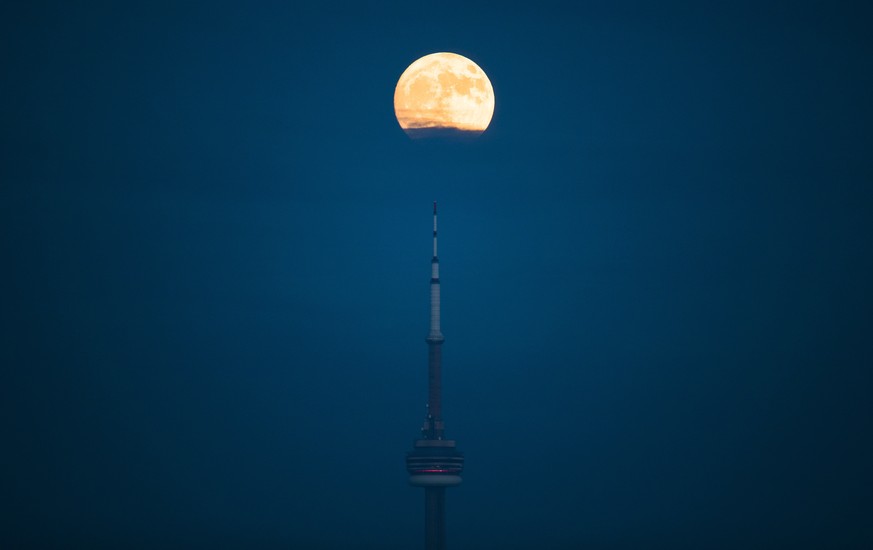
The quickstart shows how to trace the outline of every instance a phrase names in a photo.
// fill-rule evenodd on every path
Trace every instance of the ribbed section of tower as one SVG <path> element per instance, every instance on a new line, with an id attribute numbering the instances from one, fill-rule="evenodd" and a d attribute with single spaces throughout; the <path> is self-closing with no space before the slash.
<path id="1" fill-rule="evenodd" d="M 406 462 L 410 485 L 425 487 L 425 537 L 427 550 L 443 550 L 445 546 L 445 488 L 460 484 L 464 458 L 462 453 L 457 450 L 455 441 L 444 438 L 444 423 L 442 417 L 441 394 L 441 347 L 444 340 L 440 325 L 440 289 L 439 262 L 437 248 L 437 202 L 433 206 L 433 251 L 430 287 L 430 328 L 426 341 L 429 347 L 428 360 L 428 401 L 427 414 L 421 432 L 421 438 L 415 441 L 413 450 L 407 454 Z"/>

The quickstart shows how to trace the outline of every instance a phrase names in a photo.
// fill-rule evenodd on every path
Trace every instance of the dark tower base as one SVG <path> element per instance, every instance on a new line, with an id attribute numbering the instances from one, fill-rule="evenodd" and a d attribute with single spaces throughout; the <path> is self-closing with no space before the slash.
<path id="1" fill-rule="evenodd" d="M 425 490 L 425 507 L 426 511 L 425 524 L 425 530 L 426 550 L 445 550 L 446 546 L 445 539 L 445 487 L 427 487 Z"/>

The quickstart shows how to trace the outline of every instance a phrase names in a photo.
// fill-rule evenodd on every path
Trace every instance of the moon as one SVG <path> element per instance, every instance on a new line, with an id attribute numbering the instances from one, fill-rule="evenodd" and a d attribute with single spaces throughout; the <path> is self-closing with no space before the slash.
<path id="1" fill-rule="evenodd" d="M 416 60 L 403 72 L 395 88 L 394 101 L 395 115 L 400 126 L 410 137 L 415 138 L 454 133 L 477 135 L 486 130 L 492 118 L 495 103 L 493 87 L 485 72 L 473 61 L 456 53 L 440 52 L 427 55 Z"/>

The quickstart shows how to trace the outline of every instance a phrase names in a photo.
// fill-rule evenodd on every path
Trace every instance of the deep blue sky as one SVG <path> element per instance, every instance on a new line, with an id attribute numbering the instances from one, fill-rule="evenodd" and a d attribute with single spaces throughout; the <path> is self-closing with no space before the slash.
<path id="1" fill-rule="evenodd" d="M 415 548 L 422 539 L 423 493 L 407 486 L 403 460 L 424 415 L 431 200 L 440 201 L 446 423 L 468 457 L 464 484 L 448 494 L 448 537 L 452 548 L 685 548 L 868 547 L 873 543 L 873 442 L 873 135 L 873 41 L 870 12 L 861 2 L 700 3 L 430 4 L 363 5 L 350 10 L 341 3 L 28 3 L 0 8 L 0 170 L 2 495 L 0 542 L 27 547 Z M 397 126 L 391 102 L 397 78 L 413 59 L 439 50 L 468 55 L 490 75 L 497 98 L 490 129 L 475 143 L 411 142 Z"/>

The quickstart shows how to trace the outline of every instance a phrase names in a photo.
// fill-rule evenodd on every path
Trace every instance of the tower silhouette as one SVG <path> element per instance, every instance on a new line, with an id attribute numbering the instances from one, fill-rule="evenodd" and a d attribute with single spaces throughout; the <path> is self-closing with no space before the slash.
<path id="1" fill-rule="evenodd" d="M 462 453 L 456 449 L 455 441 L 444 438 L 444 426 L 441 403 L 441 347 L 444 340 L 440 327 L 440 290 L 439 263 L 437 251 L 437 202 L 433 203 L 433 244 L 432 271 L 430 285 L 430 328 L 426 341 L 428 345 L 428 396 L 427 411 L 420 438 L 415 441 L 413 450 L 407 453 L 406 462 L 410 485 L 425 488 L 425 546 L 427 550 L 444 550 L 446 545 L 445 538 L 445 488 L 460 485 L 464 458 Z"/>

